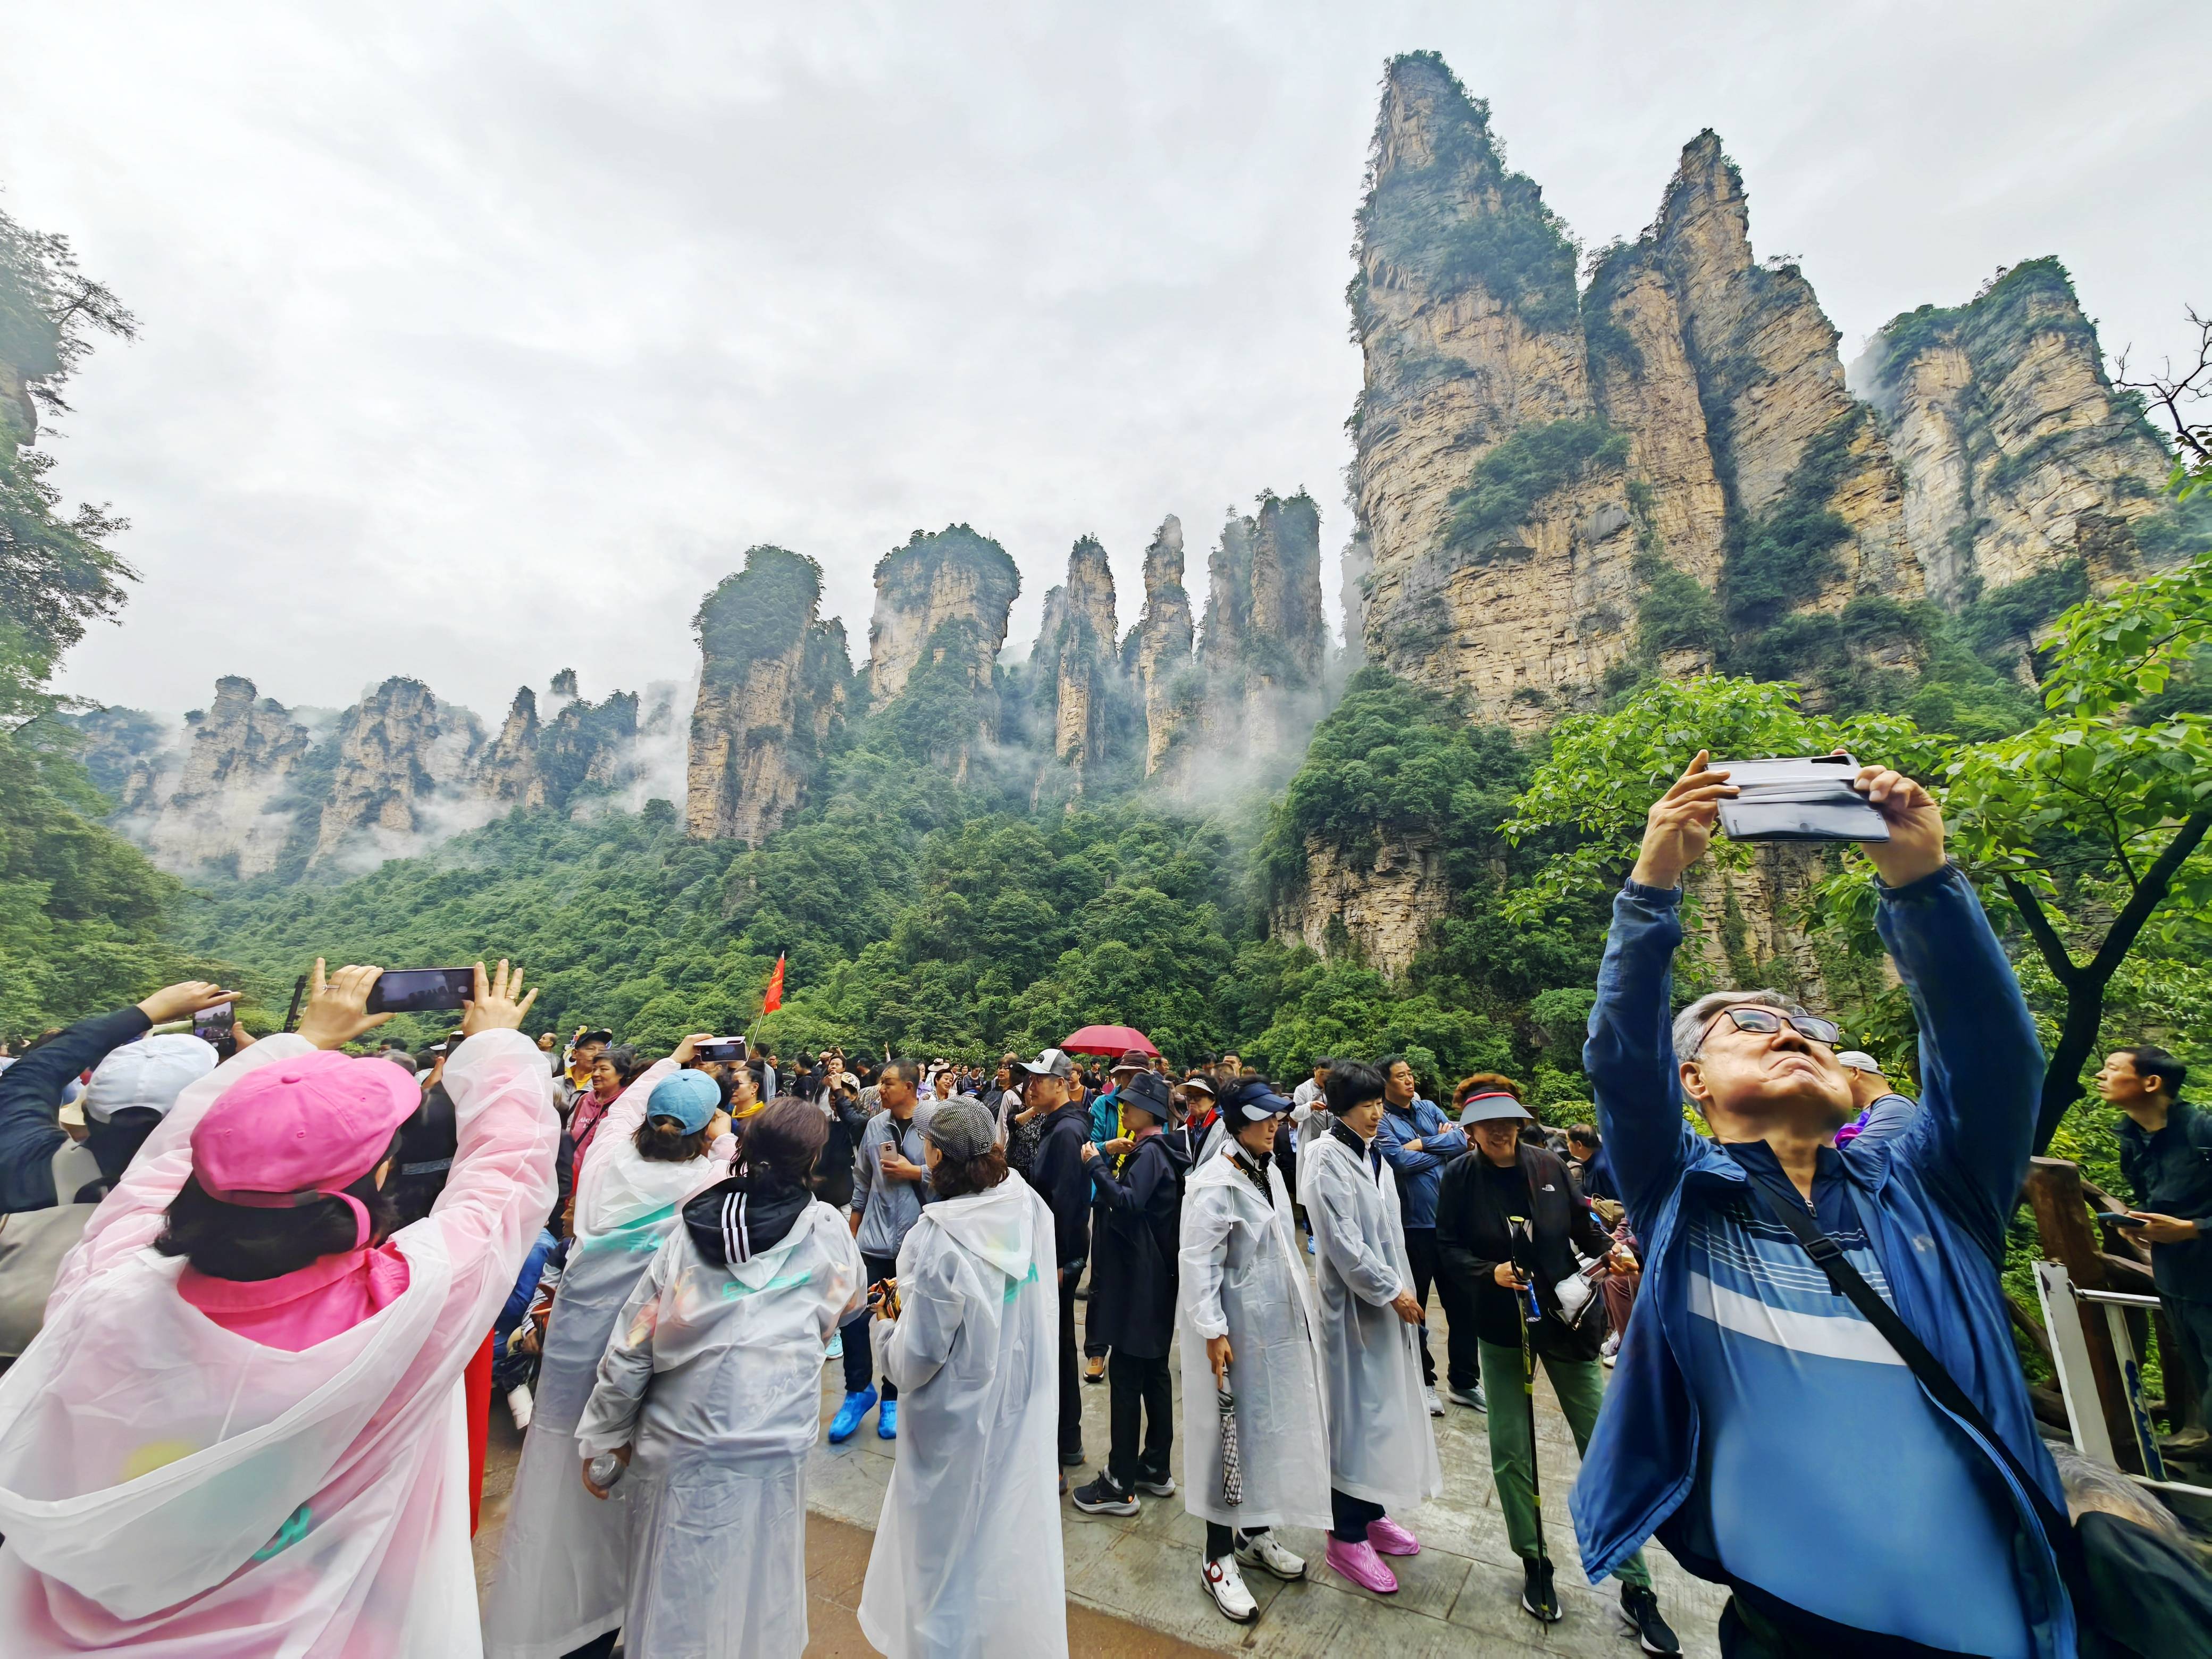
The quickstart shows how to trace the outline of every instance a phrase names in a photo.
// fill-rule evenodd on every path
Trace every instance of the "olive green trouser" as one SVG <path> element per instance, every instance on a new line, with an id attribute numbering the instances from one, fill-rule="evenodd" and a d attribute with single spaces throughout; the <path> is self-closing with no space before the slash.
<path id="1" fill-rule="evenodd" d="M 1540 1533 L 1534 1485 L 1534 1449 L 1532 1443 L 1530 1400 L 1524 1388 L 1521 1349 L 1482 1342 L 1478 1343 L 1482 1382 L 1487 1402 L 1487 1427 L 1494 1480 L 1512 1549 L 1526 1560 L 1539 1554 Z M 1585 1449 L 1597 1418 L 1604 1392 L 1603 1370 L 1598 1360 L 1566 1360 L 1534 1354 L 1547 1376 L 1573 1435 L 1579 1455 Z M 1640 1549 L 1616 1568 L 1613 1577 L 1630 1585 L 1650 1586 L 1650 1576 Z M 1553 1499 L 1555 1515 L 1565 1516 L 1566 1493 L 1562 1490 Z"/>

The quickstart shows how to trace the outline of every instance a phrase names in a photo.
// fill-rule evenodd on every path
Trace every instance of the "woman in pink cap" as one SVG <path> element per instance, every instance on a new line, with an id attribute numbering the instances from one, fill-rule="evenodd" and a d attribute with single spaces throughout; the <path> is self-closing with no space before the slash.
<path id="1" fill-rule="evenodd" d="M 481 965 L 444 1078 L 454 1103 L 459 1145 L 448 1182 L 428 1216 L 392 1234 L 385 1190 L 401 1124 L 420 1104 L 414 1081 L 398 1066 L 336 1051 L 389 1017 L 366 1012 L 379 968 L 346 967 L 328 980 L 319 961 L 301 1030 L 256 1041 L 182 1094 L 62 1266 L 40 1337 L 0 1382 L 0 1620 L 9 1654 L 471 1656 L 480 1651 L 470 1543 L 461 1373 L 507 1293 L 553 1194 L 557 1123 L 544 1060 L 518 1029 L 532 1000 L 505 962 L 489 977 Z"/>

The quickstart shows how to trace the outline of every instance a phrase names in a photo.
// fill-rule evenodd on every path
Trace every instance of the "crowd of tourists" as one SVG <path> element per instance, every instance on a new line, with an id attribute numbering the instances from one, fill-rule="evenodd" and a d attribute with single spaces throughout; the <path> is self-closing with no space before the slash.
<path id="1" fill-rule="evenodd" d="M 1729 1594 L 1718 1634 L 1729 1656 L 2183 1654 L 2212 1632 L 2198 1545 L 2136 1487 L 2056 1460 L 2035 1425 L 1998 1273 L 2043 1082 L 2034 1022 L 1923 788 L 1875 768 L 1859 784 L 1885 819 L 1879 925 L 1920 1029 L 1917 1099 L 1823 1018 L 1771 990 L 1674 996 L 1682 888 L 1729 787 L 1700 759 L 1657 803 L 1615 908 L 1584 1050 L 1592 1121 L 1547 1128 L 1503 1073 L 1432 1079 L 1411 1056 L 1331 1054 L 1283 1087 L 1228 1053 L 1170 1063 L 1154 1050 L 859 1062 L 837 1048 L 790 1055 L 702 1032 L 651 1060 L 605 1028 L 525 1034 L 536 994 L 507 962 L 483 968 L 452 1033 L 416 1051 L 376 1037 L 375 966 L 316 967 L 295 1029 L 207 1041 L 183 1028 L 234 993 L 191 981 L 41 1037 L 0 1071 L 0 1650 L 11 1654 L 607 1656 L 798 1656 L 807 1644 L 807 1459 L 869 1427 L 894 1453 L 858 1613 L 862 1634 L 889 1656 L 1064 1656 L 1063 1511 L 1121 1516 L 1173 1499 L 1205 1526 L 1192 1593 L 1239 1625 L 1261 1616 L 1249 1574 L 1307 1578 L 1289 1529 L 1318 1529 L 1327 1571 L 1379 1598 L 1395 1595 L 1422 1506 L 1446 1491 L 1435 1423 L 1457 1407 L 1485 1429 L 1492 1484 L 1533 1620 L 1562 1619 L 1538 1465 L 1540 1377 L 1582 1459 L 1568 1501 L 1583 1574 L 1616 1581 L 1620 1624 L 1646 1653 L 1679 1652 L 1643 1553 L 1650 1540 Z M 2117 1051 L 2101 1070 L 2179 1353 L 2202 1382 L 2212 1354 L 2212 1121 L 2184 1100 L 2182 1066 L 2150 1047 Z M 492 1586 L 480 1609 L 469 1547 L 495 1400 L 525 1432 Z M 1106 1389 L 1107 1445 L 1085 1448 L 1082 1389 Z M 825 1364 L 843 1396 L 823 1423 Z"/>

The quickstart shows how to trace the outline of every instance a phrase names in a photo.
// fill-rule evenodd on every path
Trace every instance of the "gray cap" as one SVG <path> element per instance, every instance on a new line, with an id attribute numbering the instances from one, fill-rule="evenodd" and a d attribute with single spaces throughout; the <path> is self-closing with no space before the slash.
<path id="1" fill-rule="evenodd" d="M 1066 1053 L 1057 1048 L 1049 1048 L 1042 1051 L 1036 1061 L 1024 1063 L 1022 1069 L 1032 1075 L 1066 1078 L 1073 1075 L 1074 1063 Z"/>
<path id="2" fill-rule="evenodd" d="M 1863 1051 L 1844 1051 L 1837 1054 L 1835 1057 L 1841 1065 L 1849 1069 L 1879 1076 L 1884 1074 L 1884 1068 L 1869 1054 Z"/>
<path id="3" fill-rule="evenodd" d="M 924 1126 L 925 1139 L 947 1158 L 963 1163 L 989 1151 L 997 1141 L 997 1120 L 988 1108 L 970 1096 L 957 1096 L 939 1103 Z"/>

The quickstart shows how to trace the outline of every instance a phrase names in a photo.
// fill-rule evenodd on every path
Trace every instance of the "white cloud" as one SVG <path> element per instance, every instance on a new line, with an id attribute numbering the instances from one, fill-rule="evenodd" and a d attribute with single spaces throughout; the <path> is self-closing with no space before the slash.
<path id="1" fill-rule="evenodd" d="M 202 704 L 216 673 L 243 672 L 285 702 L 325 702 L 401 672 L 495 720 L 515 686 L 573 665 L 592 688 L 687 678 L 696 599 L 757 540 L 813 554 L 860 649 L 874 560 L 914 530 L 965 520 L 1003 542 L 1024 568 L 1018 653 L 1077 535 L 1097 532 L 1113 555 L 1125 626 L 1137 610 L 1142 546 L 1164 512 L 1202 527 L 1265 488 L 1314 491 L 1330 558 L 1344 539 L 1342 422 L 1360 378 L 1340 296 L 1380 65 L 1393 51 L 1434 46 L 1492 106 L 1512 157 L 1591 246 L 1649 222 L 1682 142 L 1711 125 L 1745 168 L 1759 252 L 1798 253 L 1851 351 L 1895 311 L 1965 299 L 1997 264 L 2057 252 L 2112 342 L 2168 349 L 2212 260 L 2212 227 L 2185 206 L 2187 162 L 2212 143 L 2212 108 L 2197 91 L 2212 11 L 2145 4 L 1408 6 L 1135 4 L 1109 8 L 669 9 L 398 4 L 368 11 L 215 4 L 48 7 L 15 19 L 0 70 L 0 175 L 17 218 L 66 234 L 144 322 L 137 345 L 104 347 L 74 386 L 59 481 L 132 517 L 126 552 L 145 574 L 120 628 L 97 629 L 69 662 L 69 690 L 165 710 Z"/>

